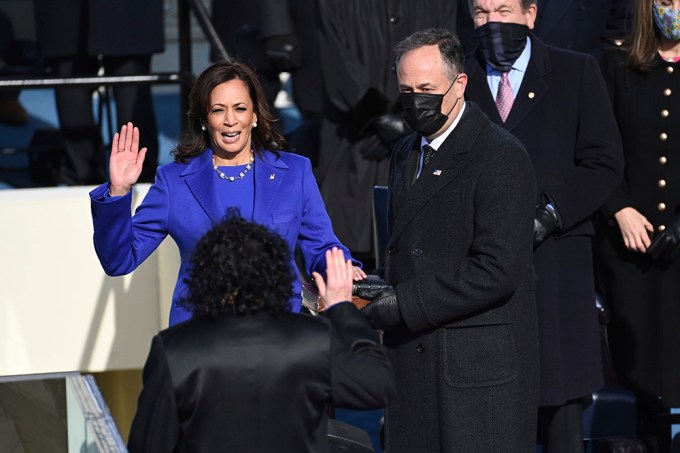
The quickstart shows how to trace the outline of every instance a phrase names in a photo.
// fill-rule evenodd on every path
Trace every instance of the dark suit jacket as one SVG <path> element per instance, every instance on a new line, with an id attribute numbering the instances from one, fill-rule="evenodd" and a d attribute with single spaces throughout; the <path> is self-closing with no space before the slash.
<path id="1" fill-rule="evenodd" d="M 384 343 L 394 366 L 398 393 L 386 410 L 386 450 L 391 453 L 480 451 L 487 452 L 525 452 L 534 449 L 538 374 L 537 334 L 531 247 L 533 218 L 533 199 L 524 195 L 535 191 L 535 181 L 529 158 L 519 141 L 491 122 L 474 103 L 467 103 L 461 121 L 435 154 L 416 182 L 412 185 L 419 154 L 420 136 L 412 135 L 401 141 L 394 150 L 390 169 L 388 214 L 391 233 L 384 268 L 385 280 L 395 287 L 405 327 L 384 332 Z"/>
<path id="2" fill-rule="evenodd" d="M 286 314 L 279 319 L 263 313 L 241 317 L 223 316 L 214 320 L 194 319 L 163 331 L 154 338 L 144 371 L 144 384 L 131 430 L 129 444 L 129 452 L 230 452 L 267 453 L 271 452 L 312 453 L 329 451 L 326 439 L 328 405 L 368 409 L 384 407 L 394 390 L 392 370 L 375 331 L 371 329 L 365 317 L 350 303 L 342 303 L 324 312 L 323 317 L 315 318 L 308 315 Z"/>
<path id="3" fill-rule="evenodd" d="M 528 67 L 506 122 L 502 123 L 487 82 L 485 65 L 479 52 L 467 59 L 465 70 L 469 77 L 466 96 L 479 104 L 491 119 L 519 138 L 529 153 L 536 173 L 538 191 L 535 196 L 537 204 L 543 192 L 549 193 L 559 213 L 563 231 L 554 238 L 549 238 L 535 250 L 534 261 L 537 277 L 537 295 L 541 356 L 541 404 L 557 405 L 599 389 L 603 383 L 598 324 L 596 315 L 591 243 L 594 230 L 591 220 L 592 215 L 610 195 L 621 179 L 623 166 L 620 137 L 600 70 L 594 58 L 588 55 L 547 46 L 531 34 L 532 52 Z"/>
<path id="4" fill-rule="evenodd" d="M 599 59 L 603 49 L 612 46 L 613 41 L 624 39 L 629 31 L 630 17 L 629 0 L 538 0 L 537 4 L 538 12 L 534 32 L 543 41 L 548 44 L 567 49 L 589 53 Z"/>
<path id="5" fill-rule="evenodd" d="M 149 55 L 164 50 L 164 15 L 163 0 L 33 0 L 35 7 L 36 30 L 42 57 L 61 57 L 77 55 L 86 55 L 95 56 L 99 54 L 111 56 Z"/>

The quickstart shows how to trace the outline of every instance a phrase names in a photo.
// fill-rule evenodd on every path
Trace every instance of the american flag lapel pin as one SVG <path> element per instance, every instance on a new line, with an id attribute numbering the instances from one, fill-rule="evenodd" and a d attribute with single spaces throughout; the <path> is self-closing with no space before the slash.
<path id="1" fill-rule="evenodd" d="M 438 169 L 436 169 L 433 171 L 433 175 L 436 176 L 440 176 L 442 174 L 442 170 Z"/>
<path id="2" fill-rule="evenodd" d="M 274 180 L 275 178 L 275 174 L 271 174 L 269 178 L 270 180 Z"/>

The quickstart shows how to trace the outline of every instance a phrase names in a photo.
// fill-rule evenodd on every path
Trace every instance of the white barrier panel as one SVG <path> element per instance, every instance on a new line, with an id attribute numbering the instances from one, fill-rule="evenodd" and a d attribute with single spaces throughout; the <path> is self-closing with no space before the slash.
<path id="1" fill-rule="evenodd" d="M 62 188 L 0 190 L 0 375 L 11 375 L 73 371 L 92 372 L 141 368 L 146 358 L 152 336 L 167 325 L 170 302 L 179 266 L 179 256 L 175 242 L 168 238 L 134 273 L 123 277 L 109 277 L 104 274 L 96 256 L 92 240 L 93 231 L 88 192 L 94 187 L 66 187 Z M 133 207 L 137 206 L 150 187 L 147 183 L 135 186 Z"/>

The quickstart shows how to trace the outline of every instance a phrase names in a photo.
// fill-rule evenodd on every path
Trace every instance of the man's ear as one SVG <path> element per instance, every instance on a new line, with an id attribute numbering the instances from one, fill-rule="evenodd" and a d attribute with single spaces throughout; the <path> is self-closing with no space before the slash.
<path id="1" fill-rule="evenodd" d="M 534 29 L 535 22 L 537 15 L 537 5 L 535 4 L 531 4 L 524 13 L 526 15 L 527 21 L 527 25 L 530 30 Z"/>
<path id="2" fill-rule="evenodd" d="M 456 81 L 454 85 L 454 89 L 456 90 L 456 96 L 459 97 L 463 97 L 467 85 L 468 79 L 468 77 L 466 73 L 459 73 Z"/>

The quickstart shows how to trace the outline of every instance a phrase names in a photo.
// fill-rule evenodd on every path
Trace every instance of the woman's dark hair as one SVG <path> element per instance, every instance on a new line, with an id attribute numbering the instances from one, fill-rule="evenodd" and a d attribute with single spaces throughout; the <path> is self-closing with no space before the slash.
<path id="1" fill-rule="evenodd" d="M 633 7 L 633 31 L 631 39 L 626 48 L 628 55 L 628 63 L 634 68 L 642 72 L 649 72 L 655 67 L 655 63 L 660 37 L 660 32 L 654 21 L 652 7 L 653 0 L 635 0 Z"/>
<path id="2" fill-rule="evenodd" d="M 226 218 L 207 232 L 198 242 L 192 255 L 190 268 L 186 280 L 188 294 L 180 300 L 180 305 L 192 312 L 194 317 L 212 318 L 222 314 L 243 315 L 262 311 L 277 316 L 284 312 L 290 311 L 290 301 L 294 274 L 290 264 L 291 252 L 283 239 L 263 226 L 244 220 L 236 209 L 230 209 Z"/>
<path id="3" fill-rule="evenodd" d="M 270 112 L 262 86 L 255 72 L 247 65 L 235 59 L 217 61 L 203 71 L 194 83 L 189 95 L 187 116 L 187 125 L 172 153 L 176 162 L 186 162 L 188 158 L 201 154 L 210 143 L 208 133 L 200 128 L 206 121 L 210 106 L 210 97 L 213 89 L 220 84 L 234 80 L 242 80 L 248 88 L 249 94 L 253 102 L 254 111 L 257 116 L 258 127 L 252 129 L 252 140 L 255 151 L 259 154 L 262 149 L 273 151 L 287 148 L 286 141 L 273 125 L 277 120 Z"/>

